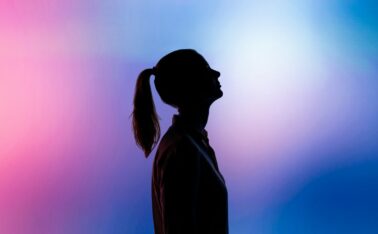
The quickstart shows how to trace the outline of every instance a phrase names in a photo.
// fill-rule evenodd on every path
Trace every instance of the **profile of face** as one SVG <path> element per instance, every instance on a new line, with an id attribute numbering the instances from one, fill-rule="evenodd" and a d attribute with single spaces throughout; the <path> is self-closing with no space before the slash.
<path id="1" fill-rule="evenodd" d="M 194 72 L 193 77 L 196 77 L 198 95 L 203 98 L 204 102 L 210 102 L 210 104 L 224 95 L 221 89 L 221 85 L 219 81 L 220 74 L 221 73 L 211 68 L 207 62 L 201 55 L 197 54 L 197 59 L 196 63 L 192 68 Z"/>
<path id="2" fill-rule="evenodd" d="M 175 93 L 170 97 L 174 96 L 181 100 L 179 105 L 196 104 L 206 104 L 211 105 L 216 100 L 223 96 L 219 79 L 221 73 L 213 69 L 212 69 L 204 57 L 194 50 L 185 49 L 175 51 L 167 55 L 160 60 L 156 67 L 158 71 L 158 79 L 165 81 L 163 86 L 170 93 Z M 164 93 L 161 95 L 163 99 Z"/>

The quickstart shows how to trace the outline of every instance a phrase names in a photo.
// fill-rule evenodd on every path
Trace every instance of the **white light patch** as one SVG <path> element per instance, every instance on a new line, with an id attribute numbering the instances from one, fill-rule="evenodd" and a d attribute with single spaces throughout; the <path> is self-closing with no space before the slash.
<path id="1" fill-rule="evenodd" d="M 260 159 L 269 163 L 271 157 L 277 157 L 293 148 L 303 137 L 308 131 L 306 124 L 307 106 L 306 99 L 311 98 L 312 89 L 320 81 L 314 78 L 319 71 L 320 59 L 311 29 L 302 18 L 298 11 L 289 4 L 272 4 L 268 2 L 254 7 L 254 12 L 246 12 L 230 18 L 234 20 L 225 22 L 224 26 L 217 35 L 215 46 L 225 54 L 221 59 L 221 66 L 229 69 L 222 72 L 221 82 L 224 95 L 222 110 L 216 108 L 217 116 L 222 116 L 218 124 L 227 128 L 228 139 L 238 139 L 233 142 L 224 142 L 223 146 L 225 151 L 230 148 L 238 150 L 237 154 L 241 160 L 252 160 L 249 155 L 254 154 L 253 160 L 255 165 Z"/>

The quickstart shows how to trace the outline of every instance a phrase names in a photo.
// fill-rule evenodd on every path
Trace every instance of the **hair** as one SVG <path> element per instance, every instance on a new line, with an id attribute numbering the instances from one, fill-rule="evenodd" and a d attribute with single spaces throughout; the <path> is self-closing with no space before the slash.
<path id="1" fill-rule="evenodd" d="M 134 136 L 137 144 L 144 152 L 146 158 L 147 158 L 159 140 L 160 136 L 160 128 L 158 115 L 157 115 L 153 99 L 150 84 L 150 78 L 153 74 L 155 77 L 154 84 L 159 95 L 163 102 L 177 108 L 194 95 L 190 94 L 193 90 L 193 80 L 190 79 L 193 75 L 192 67 L 196 65 L 193 61 L 202 56 L 194 50 L 190 49 L 182 49 L 171 52 L 160 59 L 156 66 L 152 69 L 144 69 L 139 75 L 136 83 L 134 99 L 134 109 L 132 113 L 132 121 Z"/>
<path id="2" fill-rule="evenodd" d="M 154 73 L 152 69 L 145 69 L 139 74 L 136 85 L 134 99 L 134 109 L 132 113 L 132 121 L 134 136 L 137 144 L 144 152 L 147 158 L 157 143 L 160 137 L 160 128 L 159 121 L 154 104 L 149 80 L 151 75 Z"/>

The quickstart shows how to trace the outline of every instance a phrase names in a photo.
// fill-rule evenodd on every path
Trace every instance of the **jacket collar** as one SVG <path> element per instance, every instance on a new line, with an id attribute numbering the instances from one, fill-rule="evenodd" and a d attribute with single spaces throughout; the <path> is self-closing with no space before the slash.
<path id="1" fill-rule="evenodd" d="M 185 120 L 182 116 L 178 115 L 173 115 L 172 121 L 172 125 L 181 129 L 182 129 L 196 137 L 199 137 L 207 141 L 208 143 L 208 134 L 206 130 L 197 128 L 186 121 Z"/>

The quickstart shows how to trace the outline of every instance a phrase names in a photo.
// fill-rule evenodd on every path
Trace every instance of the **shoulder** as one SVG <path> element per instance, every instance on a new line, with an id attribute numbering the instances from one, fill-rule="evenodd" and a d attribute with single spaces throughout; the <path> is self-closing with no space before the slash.
<path id="1" fill-rule="evenodd" d="M 165 134 L 164 134 L 159 143 L 156 154 L 157 157 L 168 154 L 172 154 L 171 153 L 179 150 L 180 151 L 184 149 L 188 149 L 188 148 L 192 147 L 188 138 L 187 137 L 185 132 L 181 129 L 173 127 L 170 127 Z"/>
<path id="2" fill-rule="evenodd" d="M 197 149 L 189 139 L 185 133 L 185 132 L 170 128 L 161 140 L 158 147 L 155 160 L 157 160 L 160 167 L 166 167 L 169 165 L 176 165 L 177 166 L 181 164 L 187 167 L 192 166 L 196 166 L 200 159 L 200 155 Z"/>

